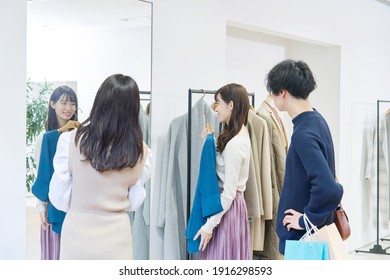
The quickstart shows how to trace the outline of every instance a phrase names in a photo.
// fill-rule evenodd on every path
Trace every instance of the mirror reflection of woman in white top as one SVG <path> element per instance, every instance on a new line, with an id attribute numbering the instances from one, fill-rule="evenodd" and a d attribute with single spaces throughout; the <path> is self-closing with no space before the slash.
<path id="1" fill-rule="evenodd" d="M 142 133 L 139 122 L 140 101 L 138 85 L 131 77 L 120 74 L 116 74 L 108 77 L 102 84 L 97 92 L 90 115 L 79 127 L 70 132 L 63 133 L 59 138 L 55 157 L 53 162 L 55 171 L 50 183 L 49 197 L 55 207 L 67 212 L 62 228 L 60 259 L 90 260 L 97 259 L 111 260 L 116 259 L 132 259 L 131 226 L 127 211 L 136 209 L 143 201 L 146 195 L 143 185 L 150 177 L 151 165 L 151 151 L 143 141 Z"/>
<path id="2" fill-rule="evenodd" d="M 62 223 L 64 219 L 65 213 L 53 207 L 48 198 L 48 194 L 50 179 L 52 172 L 52 162 L 56 147 L 56 144 L 60 134 L 57 130 L 67 124 L 69 120 L 77 121 L 77 114 L 78 104 L 76 92 L 71 88 L 63 84 L 52 91 L 48 106 L 48 113 L 45 125 L 45 130 L 37 137 L 35 147 L 36 164 L 38 170 L 36 180 L 32 187 L 32 192 L 37 198 L 37 206 L 40 216 L 41 228 L 40 232 L 41 256 L 41 260 L 58 260 L 60 253 L 60 240 Z M 42 156 L 42 163 L 40 160 Z"/>
<path id="3" fill-rule="evenodd" d="M 235 259 L 239 260 L 252 259 L 252 255 L 250 243 L 250 232 L 246 204 L 243 195 L 249 175 L 249 165 L 251 145 L 248 131 L 246 126 L 247 124 L 249 108 L 249 99 L 248 94 L 245 88 L 238 84 L 231 83 L 224 86 L 218 90 L 215 95 L 217 117 L 219 122 L 223 123 L 223 130 L 217 140 L 217 160 L 216 158 L 218 179 L 221 192 L 221 202 L 223 207 L 223 211 L 210 217 L 194 237 L 194 239 L 201 238 L 199 250 L 201 251 L 199 255 L 199 259 L 209 259 L 222 260 Z M 207 130 L 202 133 L 202 137 L 205 137 Z"/>

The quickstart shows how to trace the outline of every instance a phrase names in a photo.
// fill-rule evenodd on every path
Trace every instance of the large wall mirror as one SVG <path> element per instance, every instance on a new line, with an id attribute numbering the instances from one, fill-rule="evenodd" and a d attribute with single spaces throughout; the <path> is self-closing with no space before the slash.
<path id="1" fill-rule="evenodd" d="M 138 84 L 141 94 L 141 102 L 143 110 L 140 114 L 140 118 L 144 132 L 144 140 L 150 147 L 150 119 L 147 113 L 148 105 L 151 101 L 152 29 L 152 3 L 148 1 L 136 0 L 28 0 L 27 9 L 27 79 L 33 89 L 39 90 L 45 82 L 53 89 L 60 84 L 65 84 L 73 88 L 77 94 L 79 105 L 78 117 L 79 121 L 85 120 L 89 114 L 96 93 L 103 80 L 111 74 L 120 73 L 133 77 Z M 133 235 L 133 259 L 149 259 L 149 209 L 150 185 L 146 186 L 148 195 L 143 206 L 135 212 L 130 212 L 129 217 L 132 223 Z M 27 206 L 31 209 L 31 213 L 27 212 L 27 259 L 40 259 L 40 232 L 39 217 L 35 207 L 34 198 L 30 193 L 27 197 Z"/>

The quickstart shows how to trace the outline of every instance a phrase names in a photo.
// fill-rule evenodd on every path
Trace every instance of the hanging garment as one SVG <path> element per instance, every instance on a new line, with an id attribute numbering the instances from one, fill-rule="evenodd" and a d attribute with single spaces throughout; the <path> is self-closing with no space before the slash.
<path id="1" fill-rule="evenodd" d="M 221 202 L 216 169 L 216 148 L 214 138 L 212 134 L 208 134 L 205 141 L 200 160 L 200 170 L 198 178 L 198 181 L 190 215 L 186 231 L 187 243 L 187 250 L 189 254 L 191 254 L 199 251 L 200 237 L 193 241 L 193 239 L 199 230 L 206 222 L 208 217 L 220 212 L 223 210 Z"/>
<path id="2" fill-rule="evenodd" d="M 251 242 L 252 250 L 263 250 L 265 234 L 264 232 L 265 226 L 265 220 L 272 219 L 272 193 L 271 170 L 271 148 L 269 140 L 269 134 L 266 121 L 256 114 L 254 110 L 249 110 L 248 117 L 248 129 L 251 141 L 251 154 L 252 152 L 251 162 L 254 168 L 254 175 L 252 175 L 250 168 L 250 175 L 244 195 L 245 199 L 247 203 L 248 213 L 250 220 Z M 260 207 L 260 212 L 256 214 L 253 199 L 256 198 L 257 202 Z M 255 180 L 253 183 L 250 177 L 255 176 Z M 256 192 L 252 189 L 256 188 Z M 257 192 L 257 196 L 253 195 Z"/>
<path id="3" fill-rule="evenodd" d="M 196 102 L 191 111 L 192 127 L 188 128 L 188 117 L 188 113 L 175 118 L 171 123 L 168 130 L 164 145 L 162 158 L 157 160 L 161 165 L 161 170 L 156 171 L 160 174 L 159 186 L 157 188 L 159 193 L 157 225 L 163 232 L 163 259 L 186 259 L 186 247 L 187 241 L 185 236 L 185 232 L 187 220 L 187 195 L 190 191 L 190 197 L 194 197 L 200 167 L 199 162 L 200 157 L 204 141 L 200 135 L 205 127 L 205 113 L 217 138 L 219 124 L 215 112 L 213 112 L 209 104 L 202 98 Z M 188 151 L 187 143 L 188 139 L 187 134 L 188 129 L 191 131 L 191 166 L 187 167 L 187 159 Z M 187 170 L 189 169 L 191 173 L 191 182 L 187 184 Z"/>
<path id="4" fill-rule="evenodd" d="M 288 145 L 288 141 L 286 132 L 284 124 L 282 120 L 274 103 L 274 101 L 272 95 L 268 95 L 264 101 L 262 103 L 258 109 L 258 112 L 268 117 L 269 116 L 273 121 L 276 126 L 279 137 L 280 135 L 281 142 L 284 146 L 285 147 L 285 151 L 287 154 Z"/>
<path id="5" fill-rule="evenodd" d="M 130 219 L 132 230 L 132 243 L 133 259 L 138 260 L 146 260 L 150 259 L 149 255 L 150 247 L 150 202 L 151 196 L 150 189 L 151 181 L 149 180 L 144 184 L 144 188 L 146 192 L 146 196 L 144 201 L 140 207 L 136 211 L 132 211 L 128 212 Z M 139 120 L 141 128 L 143 135 L 143 141 L 150 147 L 151 143 L 150 122 L 150 118 L 141 107 L 140 109 Z"/>
<path id="6" fill-rule="evenodd" d="M 59 248 L 60 236 L 63 222 L 66 213 L 55 208 L 52 204 L 48 197 L 50 181 L 54 171 L 53 164 L 53 160 L 56 150 L 58 139 L 60 134 L 57 130 L 53 130 L 44 133 L 42 137 L 42 143 L 40 149 L 39 163 L 37 177 L 32 187 L 32 192 L 41 202 L 47 202 L 47 219 L 51 226 L 47 229 L 41 229 L 41 259 L 50 260 L 50 259 L 59 260 Z"/>
<path id="7" fill-rule="evenodd" d="M 386 114 L 381 114 L 379 121 L 379 147 L 377 147 L 377 139 L 378 135 L 377 130 L 377 123 L 376 119 L 372 121 L 371 127 L 366 135 L 367 153 L 366 171 L 365 178 L 370 181 L 371 195 L 371 215 L 374 227 L 377 225 L 377 210 L 379 215 L 379 220 L 378 222 L 382 228 L 389 228 L 389 191 L 390 193 L 389 184 L 389 173 L 388 164 L 389 160 L 387 136 L 388 131 L 386 124 Z M 379 199 L 379 211 L 377 207 L 377 199 Z M 377 159 L 379 162 L 379 171 L 377 167 Z M 379 185 L 379 194 L 376 192 Z M 378 183 L 377 176 L 380 178 Z"/>
<path id="8" fill-rule="evenodd" d="M 264 246 L 263 250 L 254 253 L 261 259 L 266 259 L 273 260 L 282 258 L 279 252 L 279 239 L 276 233 L 276 218 L 280 195 L 282 189 L 285 170 L 286 152 L 286 148 L 282 141 L 281 132 L 277 123 L 277 119 L 274 115 L 274 113 L 264 101 L 257 110 L 257 114 L 265 120 L 268 128 L 271 152 L 271 179 L 272 189 L 271 193 L 272 197 L 272 218 L 265 221 L 265 229 Z"/>

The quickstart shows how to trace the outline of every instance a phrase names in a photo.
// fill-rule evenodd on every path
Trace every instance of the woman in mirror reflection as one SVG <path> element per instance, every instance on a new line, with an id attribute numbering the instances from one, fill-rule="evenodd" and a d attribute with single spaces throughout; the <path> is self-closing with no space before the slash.
<path id="1" fill-rule="evenodd" d="M 249 135 L 247 128 L 248 113 L 250 108 L 248 94 L 246 90 L 242 85 L 231 83 L 220 88 L 215 94 L 214 98 L 216 103 L 215 108 L 217 115 L 218 121 L 223 124 L 223 129 L 217 140 L 217 153 L 216 160 L 218 181 L 221 193 L 221 202 L 223 210 L 217 214 L 211 216 L 194 237 L 195 240 L 200 237 L 199 256 L 200 259 L 231 260 L 235 259 L 239 260 L 252 259 L 250 240 L 250 233 L 246 203 L 243 195 L 249 175 L 249 165 L 251 145 Z M 203 139 L 207 133 L 206 128 L 202 135 Z"/>
<path id="2" fill-rule="evenodd" d="M 40 134 L 36 140 L 35 151 L 36 161 L 38 169 L 37 178 L 32 187 L 32 192 L 37 198 L 37 207 L 40 215 L 41 229 L 40 240 L 41 238 L 41 259 L 46 260 L 59 260 L 60 238 L 62 223 L 65 216 L 65 212 L 58 210 L 53 206 L 48 198 L 49 186 L 50 181 L 53 171 L 53 159 L 56 149 L 57 142 L 60 134 L 57 130 L 62 127 L 70 120 L 77 120 L 77 116 L 76 111 L 78 107 L 77 97 L 75 91 L 69 87 L 64 85 L 56 88 L 52 93 L 49 100 L 48 109 L 48 114 L 45 125 L 45 131 Z"/>
<path id="3" fill-rule="evenodd" d="M 92 260 L 97 259 L 132 259 L 131 226 L 127 211 L 136 209 L 142 204 L 146 194 L 144 187 L 145 182 L 150 178 L 151 164 L 151 151 L 143 141 L 143 137 L 139 122 L 140 102 L 139 90 L 137 84 L 131 77 L 120 74 L 116 74 L 107 77 L 98 90 L 89 117 L 77 128 L 72 131 L 61 134 L 54 159 L 54 173 L 50 183 L 49 196 L 55 207 L 67 212 L 63 225 L 61 241 L 60 259 Z"/>

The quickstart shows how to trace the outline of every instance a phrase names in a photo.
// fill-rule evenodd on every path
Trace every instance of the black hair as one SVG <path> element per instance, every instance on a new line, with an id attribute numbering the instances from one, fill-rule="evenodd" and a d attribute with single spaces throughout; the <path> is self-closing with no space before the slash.
<path id="1" fill-rule="evenodd" d="M 56 113 L 54 108 L 52 108 L 51 103 L 57 103 L 63 95 L 66 101 L 74 102 L 76 106 L 76 110 L 74 114 L 71 118 L 70 120 L 74 120 L 77 121 L 77 113 L 78 103 L 77 96 L 74 90 L 66 85 L 62 85 L 62 86 L 57 87 L 51 94 L 48 106 L 48 115 L 46 119 L 45 126 L 45 130 L 48 131 L 60 128 L 58 122 Z"/>
<path id="2" fill-rule="evenodd" d="M 274 95 L 279 95 L 282 90 L 286 90 L 293 96 L 299 99 L 307 99 L 310 93 L 315 89 L 317 85 L 312 72 L 306 63 L 302 61 L 295 61 L 290 59 L 286 59 L 279 63 L 271 69 L 266 78 L 266 87 L 269 93 L 271 93 Z"/>
<path id="3" fill-rule="evenodd" d="M 79 147 L 81 153 L 94 169 L 100 172 L 111 170 L 120 170 L 127 167 L 134 167 L 143 155 L 143 138 L 141 128 L 139 122 L 140 100 L 138 84 L 131 77 L 120 74 L 116 74 L 107 77 L 98 90 L 91 111 L 90 116 L 81 124 L 77 130 L 75 138 L 75 142 Z"/>

